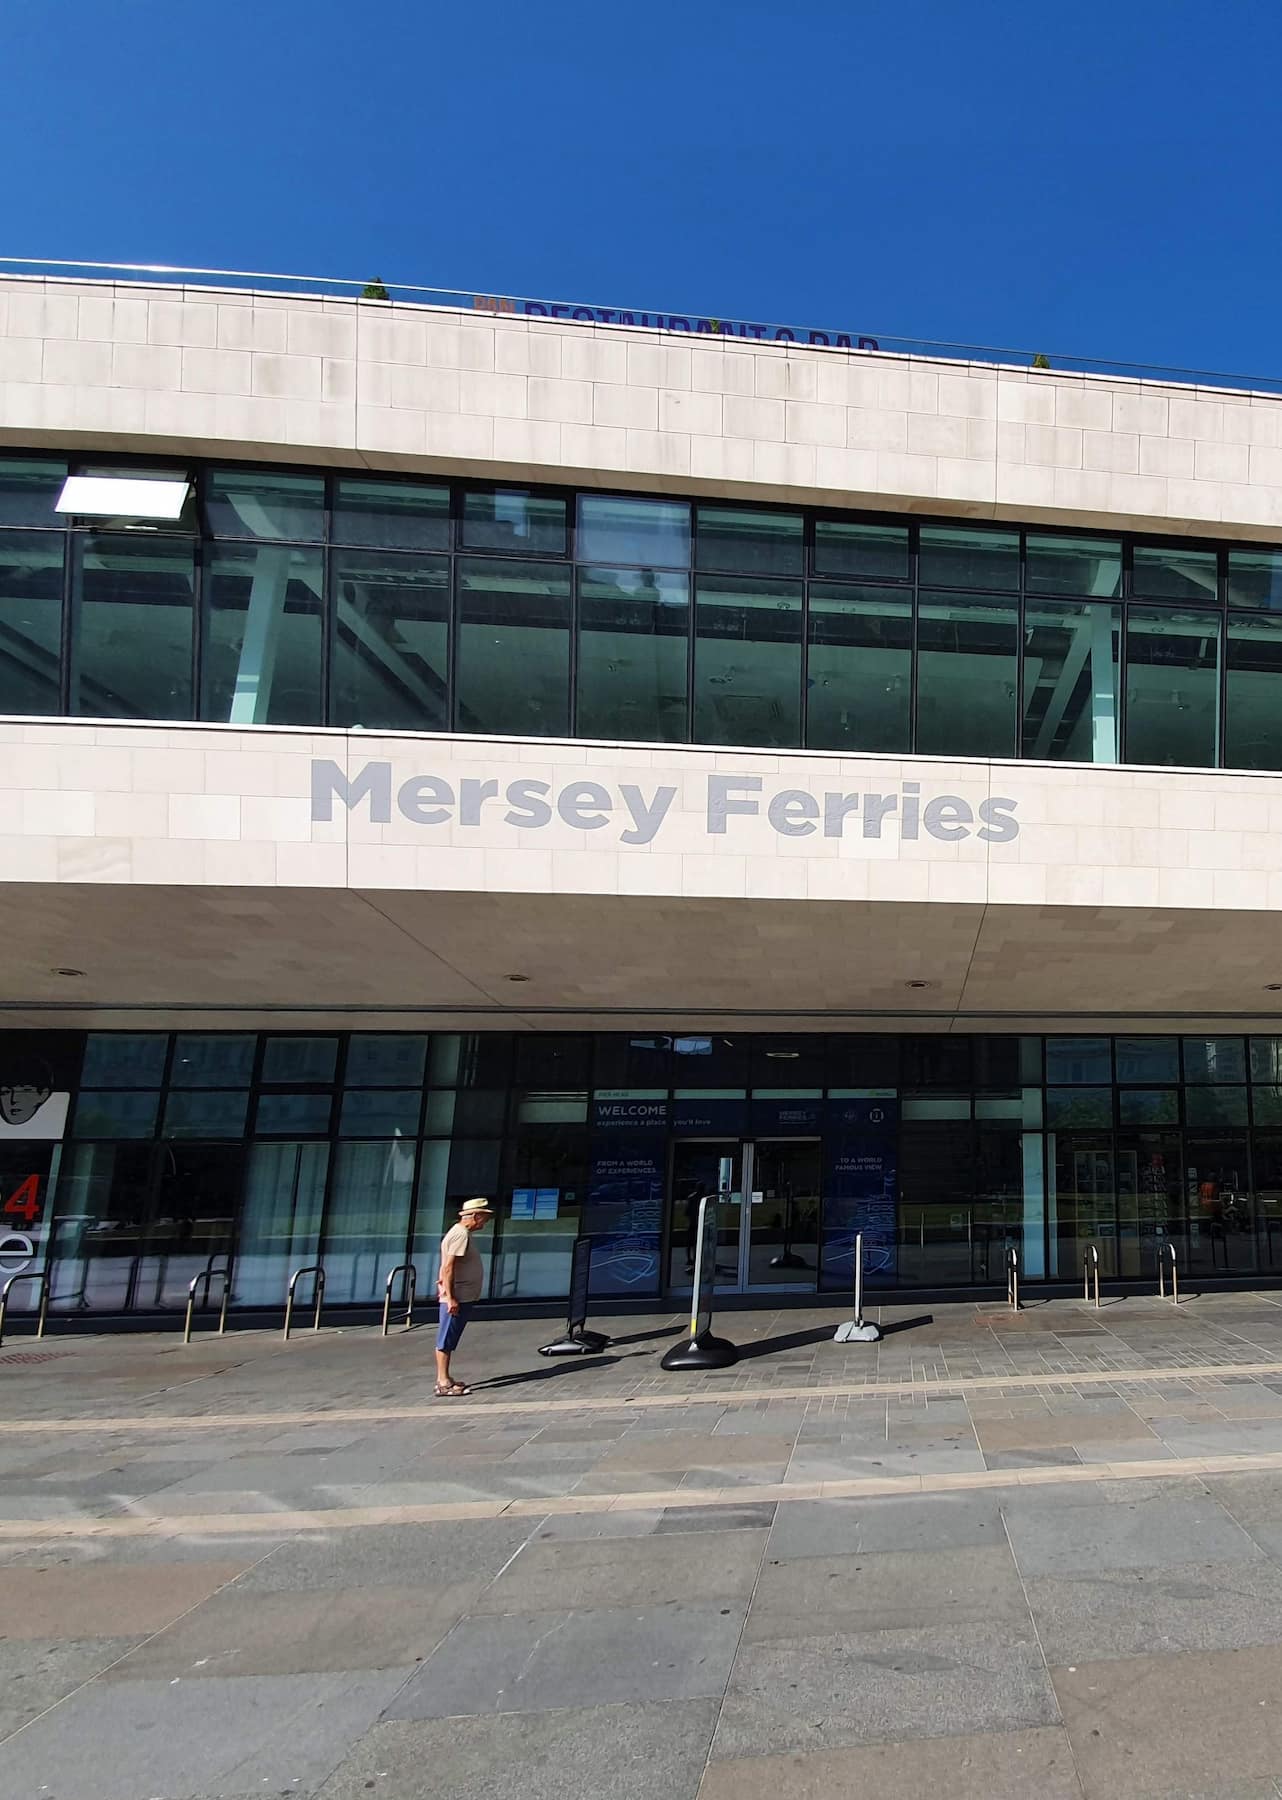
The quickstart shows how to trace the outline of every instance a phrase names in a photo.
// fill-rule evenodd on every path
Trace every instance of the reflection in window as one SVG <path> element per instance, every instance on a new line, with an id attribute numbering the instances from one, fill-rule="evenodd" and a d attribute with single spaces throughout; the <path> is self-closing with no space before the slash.
<path id="1" fill-rule="evenodd" d="M 386 1142 L 337 1145 L 323 1250 L 327 1281 L 327 1299 L 346 1301 L 370 1301 L 382 1298 L 387 1272 L 405 1258 L 415 1166 L 414 1143 Z"/>
<path id="2" fill-rule="evenodd" d="M 886 580 L 905 580 L 910 572 L 909 532 L 906 526 L 869 524 L 856 520 L 819 520 L 815 524 L 814 568 L 817 575 L 852 576 Z"/>
<path id="3" fill-rule="evenodd" d="M 581 569 L 579 592 L 580 620 L 577 733 L 584 737 L 679 742 L 687 736 L 687 681 L 689 614 L 687 575 L 650 569 Z"/>
<path id="4" fill-rule="evenodd" d="M 1108 1037 L 1048 1037 L 1045 1046 L 1047 1083 L 1091 1084 L 1112 1081 L 1111 1046 Z"/>
<path id="5" fill-rule="evenodd" d="M 1232 768 L 1282 770 L 1282 616 L 1273 613 L 1229 614 L 1226 657 L 1227 663 L 1225 715 L 1225 766 Z"/>
<path id="6" fill-rule="evenodd" d="M 373 1034 L 355 1034 L 350 1038 L 345 1071 L 346 1084 L 353 1086 L 402 1086 L 422 1083 L 427 1053 L 427 1038 L 419 1034 Z"/>
<path id="7" fill-rule="evenodd" d="M 1227 558 L 1227 596 L 1229 605 L 1282 611 L 1282 551 L 1261 549 L 1239 550 L 1230 549 Z"/>
<path id="8" fill-rule="evenodd" d="M 1113 606 L 1028 599 L 1025 610 L 1023 755 L 1029 758 L 1115 764 L 1118 758 L 1118 681 L 1120 608 Z"/>
<path id="9" fill-rule="evenodd" d="M 83 1086 L 147 1088 L 157 1086 L 162 1082 L 168 1046 L 168 1035 L 163 1033 L 91 1033 L 87 1040 L 81 1079 Z"/>
<path id="10" fill-rule="evenodd" d="M 1246 1064 L 1244 1043 L 1240 1037 L 1195 1038 L 1189 1037 L 1183 1040 L 1184 1074 L 1186 1083 L 1243 1082 L 1246 1078 Z"/>
<path id="11" fill-rule="evenodd" d="M 249 1152 L 235 1272 L 236 1299 L 240 1305 L 281 1304 L 292 1269 L 316 1263 L 330 1146 L 322 1142 L 254 1143 Z M 310 1286 L 300 1286 L 300 1299 L 310 1296 Z"/>
<path id="12" fill-rule="evenodd" d="M 1134 1089 L 1121 1091 L 1119 1095 L 1119 1120 L 1122 1125 L 1159 1125 L 1179 1123 L 1179 1095 L 1176 1089 Z"/>
<path id="13" fill-rule="evenodd" d="M 314 724 L 321 719 L 321 674 L 322 576 L 320 551 L 282 545 L 238 546 L 223 544 L 210 551 L 206 577 L 202 717 L 235 724 Z"/>
<path id="14" fill-rule="evenodd" d="M 919 656 L 917 738 L 916 749 L 923 754 L 965 755 L 1010 757 L 1015 753 L 1018 638 L 1018 605 L 1007 600 L 922 595 L 918 628 Z"/>
<path id="15" fill-rule="evenodd" d="M 327 1134 L 330 1128 L 332 1100 L 330 1094 L 319 1092 L 265 1092 L 258 1098 L 254 1128 L 257 1136 L 302 1136 Z"/>
<path id="16" fill-rule="evenodd" d="M 383 482 L 338 476 L 335 481 L 331 534 L 334 543 L 394 549 L 445 550 L 449 547 L 450 496 L 448 487 L 404 482 Z"/>
<path id="17" fill-rule="evenodd" d="M 82 1090 L 76 1103 L 74 1135 L 84 1138 L 149 1138 L 154 1134 L 160 1098 L 159 1093 L 134 1090 L 123 1092 L 100 1092 Z"/>
<path id="18" fill-rule="evenodd" d="M 1178 545 L 1161 546 L 1136 546 L 1133 553 L 1132 593 L 1139 598 L 1186 600 L 1201 604 L 1218 603 L 1217 552 L 1188 549 Z"/>
<path id="19" fill-rule="evenodd" d="M 30 458 L 0 458 L 0 526 L 60 526 L 66 521 L 53 509 L 67 475 L 67 463 Z"/>
<path id="20" fill-rule="evenodd" d="M 170 1078 L 172 1086 L 195 1088 L 244 1086 L 251 1080 L 256 1040 L 253 1034 L 212 1033 L 208 1034 L 181 1033 L 176 1036 Z"/>
<path id="21" fill-rule="evenodd" d="M 62 631 L 63 535 L 0 531 L 0 713 L 23 714 L 57 713 L 60 709 L 60 660 Z"/>
<path id="22" fill-rule="evenodd" d="M 448 558 L 336 549 L 331 556 L 335 619 L 332 724 L 398 730 L 440 730 L 448 727 Z"/>
<path id="23" fill-rule="evenodd" d="M 1126 760 L 1133 763 L 1201 767 L 1215 767 L 1218 735 L 1219 683 L 1218 666 L 1220 618 L 1212 613 L 1160 608 L 1130 608 L 1127 629 L 1127 689 Z"/>
<path id="24" fill-rule="evenodd" d="M 330 1036 L 281 1036 L 268 1038 L 265 1043 L 261 1076 L 262 1081 L 269 1083 L 327 1083 L 333 1081 L 337 1056 L 337 1038 Z"/>
<path id="25" fill-rule="evenodd" d="M 1262 1036 L 1250 1038 L 1250 1068 L 1252 1081 L 1282 1084 L 1282 1038 L 1274 1036 Z"/>
<path id="26" fill-rule="evenodd" d="M 538 736 L 566 736 L 569 726 L 570 575 L 566 567 L 549 564 L 461 559 L 459 565 L 459 618 L 457 730 Z"/>
<path id="27" fill-rule="evenodd" d="M 163 1136 L 171 1138 L 238 1137 L 244 1134 L 249 1095 L 245 1092 L 212 1091 L 172 1091 L 166 1105 Z"/>
<path id="28" fill-rule="evenodd" d="M 957 527 L 930 526 L 921 528 L 919 543 L 919 577 L 923 584 L 987 588 L 1014 589 L 1019 585 L 1019 532 Z"/>
<path id="29" fill-rule="evenodd" d="M 1043 535 L 1029 532 L 1026 541 L 1026 593 L 1031 594 L 1057 594 L 1099 598 L 1115 598 L 1121 593 L 1121 546 L 1119 540 Z"/>
<path id="30" fill-rule="evenodd" d="M 794 747 L 800 743 L 801 595 L 799 584 L 706 577 L 699 580 L 697 595 L 695 733 L 697 741 L 751 747 Z"/>
<path id="31" fill-rule="evenodd" d="M 89 716 L 164 719 L 191 717 L 192 648 L 195 580 L 194 546 L 186 541 L 140 535 L 93 534 L 80 541 L 74 567 L 71 712 Z"/>
<path id="32" fill-rule="evenodd" d="M 324 478 L 283 472 L 228 469 L 210 471 L 205 487 L 207 530 L 214 536 L 318 542 L 324 535 Z"/>
<path id="33" fill-rule="evenodd" d="M 465 548 L 504 551 L 541 555 L 561 555 L 567 550 L 566 502 L 563 498 L 533 495 L 523 490 L 501 489 L 492 491 L 469 491 L 464 497 L 462 521 L 462 541 Z"/>
<path id="34" fill-rule="evenodd" d="M 1191 1126 L 1245 1125 L 1247 1121 L 1247 1091 L 1245 1087 L 1203 1087 L 1191 1086 L 1185 1089 L 1186 1123 Z"/>
<path id="35" fill-rule="evenodd" d="M 803 523 L 801 515 L 751 511 L 721 507 L 700 506 L 697 514 L 696 565 L 699 569 L 768 574 L 799 574 L 803 569 Z"/>
<path id="36" fill-rule="evenodd" d="M 1116 1078 L 1119 1083 L 1180 1081 L 1178 1038 L 1171 1037 L 1119 1037 L 1115 1042 Z"/>
<path id="37" fill-rule="evenodd" d="M 604 496 L 580 496 L 576 554 L 580 560 L 688 567 L 690 559 L 690 508 L 688 503 Z"/>
<path id="38" fill-rule="evenodd" d="M 910 749 L 912 614 L 911 596 L 895 590 L 861 589 L 814 582 L 810 586 L 807 737 L 808 747 L 865 751 L 906 751 Z"/>

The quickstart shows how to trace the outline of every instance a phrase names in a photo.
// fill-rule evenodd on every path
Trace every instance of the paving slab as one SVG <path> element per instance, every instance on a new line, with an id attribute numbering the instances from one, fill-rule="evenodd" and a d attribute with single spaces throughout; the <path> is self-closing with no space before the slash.
<path id="1" fill-rule="evenodd" d="M 1066 1664 L 1115 1657 L 1264 1646 L 1276 1643 L 1282 1630 L 1282 1569 L 1264 1558 L 1243 1562 L 1111 1570 L 1101 1574 L 1028 1580 L 1027 1597 L 1047 1661 Z"/>
<path id="2" fill-rule="evenodd" d="M 1022 1586 L 1007 1544 L 921 1552 L 858 1553 L 829 1557 L 766 1560 L 754 1591 L 744 1633 L 745 1643 L 822 1635 L 842 1636 L 882 1630 L 947 1629 L 963 1623 L 1008 1619 L 1027 1626 L 1028 1612 Z"/>
<path id="3" fill-rule="evenodd" d="M 313 1533 L 292 1539 L 247 1571 L 236 1586 L 240 1593 L 344 1587 L 379 1587 L 470 1581 L 475 1578 L 492 1579 L 539 1526 L 536 1518 L 498 1518 L 415 1525 L 384 1525 L 367 1530 Z"/>
<path id="4" fill-rule="evenodd" d="M 102 1563 L 40 1568 L 7 1567 L 2 1587 L 3 1611 L 0 1633 L 6 1639 L 83 1639 L 142 1634 L 160 1630 L 242 1573 L 248 1565 L 244 1562 L 203 1562 L 159 1564 L 139 1568 Z"/>
<path id="5" fill-rule="evenodd" d="M 767 1555 L 792 1558 L 856 1552 L 932 1550 L 970 1545 L 1000 1544 L 1005 1541 L 998 1500 L 986 1493 L 959 1493 L 913 1497 L 780 1501 Z"/>
<path id="6" fill-rule="evenodd" d="M 697 1601 L 750 1597 L 766 1544 L 765 1529 L 569 1542 L 532 1541 L 484 1591 L 470 1610 L 478 1614 L 637 1606 L 653 1607 L 671 1601 Z"/>
<path id="7" fill-rule="evenodd" d="M 1026 1580 L 1041 1576 L 1071 1576 L 1092 1571 L 1245 1561 L 1261 1552 L 1245 1530 L 1209 1497 L 1159 1498 L 1120 1506 L 1103 1501 L 1060 1506 L 1043 1493 L 1035 1499 L 1017 1499 L 1004 1508 L 1006 1526 L 1021 1574 Z"/>
<path id="8" fill-rule="evenodd" d="M 877 1795 L 879 1800 L 920 1800 L 924 1794 L 947 1794 L 950 1800 L 1057 1800 L 1082 1800 L 1070 1746 L 1062 1726 L 876 1744 L 846 1749 L 712 1761 L 699 1791 L 698 1800 L 835 1800 L 839 1796 Z"/>

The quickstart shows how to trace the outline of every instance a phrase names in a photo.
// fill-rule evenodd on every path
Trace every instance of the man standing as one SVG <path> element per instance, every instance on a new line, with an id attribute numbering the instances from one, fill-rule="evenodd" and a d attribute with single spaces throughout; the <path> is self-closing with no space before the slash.
<path id="1" fill-rule="evenodd" d="M 456 1397 L 468 1394 L 468 1386 L 452 1379 L 450 1360 L 464 1330 L 473 1305 L 483 1295 L 484 1265 L 471 1236 L 489 1223 L 493 1215 L 488 1200 L 478 1197 L 466 1200 L 461 1207 L 459 1220 L 442 1239 L 438 1281 L 439 1325 L 436 1347 L 437 1376 L 435 1390 L 437 1397 Z"/>

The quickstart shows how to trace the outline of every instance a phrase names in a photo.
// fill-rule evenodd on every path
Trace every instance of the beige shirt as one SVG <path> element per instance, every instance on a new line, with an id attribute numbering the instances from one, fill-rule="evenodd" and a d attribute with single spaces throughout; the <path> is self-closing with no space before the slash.
<path id="1" fill-rule="evenodd" d="M 441 1240 L 441 1267 L 450 1258 L 455 1258 L 452 1276 L 452 1292 L 457 1301 L 466 1304 L 478 1301 L 482 1296 L 484 1284 L 484 1266 L 482 1258 L 473 1241 L 473 1234 L 461 1223 L 456 1223 Z"/>

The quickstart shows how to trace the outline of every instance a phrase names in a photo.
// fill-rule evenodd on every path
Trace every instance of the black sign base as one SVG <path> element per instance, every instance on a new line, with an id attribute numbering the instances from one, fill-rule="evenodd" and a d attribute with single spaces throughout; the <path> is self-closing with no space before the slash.
<path id="1" fill-rule="evenodd" d="M 570 1332 L 551 1343 L 539 1347 L 539 1354 L 546 1356 L 575 1355 L 597 1355 L 609 1346 L 610 1340 L 605 1334 L 579 1329 Z"/>
<path id="2" fill-rule="evenodd" d="M 663 1356 L 660 1367 L 666 1371 L 707 1370 L 724 1368 L 735 1364 L 738 1359 L 737 1347 L 727 1340 L 715 1336 L 708 1330 L 694 1338 L 685 1340 L 672 1348 Z"/>

